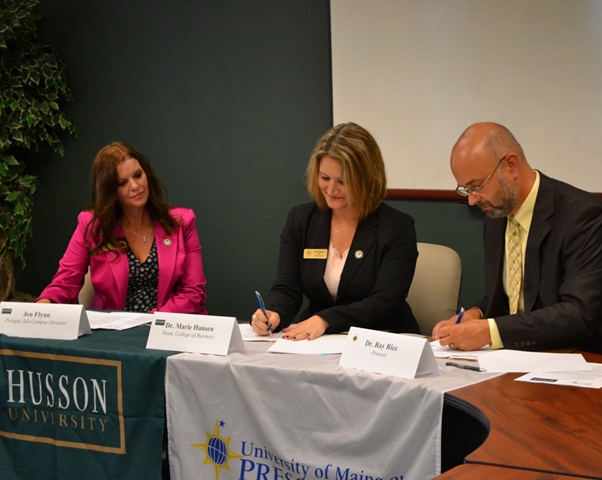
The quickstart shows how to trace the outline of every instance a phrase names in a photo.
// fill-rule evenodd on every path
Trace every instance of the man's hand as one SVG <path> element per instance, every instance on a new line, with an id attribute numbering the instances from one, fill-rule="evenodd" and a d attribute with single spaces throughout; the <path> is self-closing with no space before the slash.
<path id="1" fill-rule="evenodd" d="M 491 339 L 488 320 L 484 319 L 462 319 L 461 323 L 456 324 L 455 320 L 451 319 L 438 323 L 433 331 L 433 339 L 438 340 L 442 346 L 450 346 L 455 349 L 467 351 L 478 350 L 484 346 L 491 344 Z"/>

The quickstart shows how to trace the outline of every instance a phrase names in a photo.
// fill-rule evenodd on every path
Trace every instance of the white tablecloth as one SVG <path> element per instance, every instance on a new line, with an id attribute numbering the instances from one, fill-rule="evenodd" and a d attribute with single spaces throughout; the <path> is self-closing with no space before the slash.
<path id="1" fill-rule="evenodd" d="M 308 479 L 363 480 L 430 479 L 440 473 L 441 455 L 441 417 L 444 392 L 486 379 L 492 375 L 456 369 L 439 364 L 442 376 L 430 375 L 411 380 L 338 367 L 339 355 L 300 355 L 267 353 L 268 344 L 245 342 L 246 351 L 233 353 L 225 357 L 196 354 L 180 354 L 168 358 L 166 384 L 169 455 L 172 480 L 198 479 L 301 480 Z"/>

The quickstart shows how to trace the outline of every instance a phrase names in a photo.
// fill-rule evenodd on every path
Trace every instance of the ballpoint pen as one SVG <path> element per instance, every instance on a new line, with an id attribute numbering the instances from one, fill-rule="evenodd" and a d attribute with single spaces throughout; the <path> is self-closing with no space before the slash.
<path id="1" fill-rule="evenodd" d="M 268 320 L 267 327 L 268 334 L 270 334 L 271 336 L 272 330 L 272 325 L 273 324 L 269 323 L 269 318 L 266 311 L 261 295 L 259 291 L 255 291 L 256 297 L 260 308 L 262 312 Z"/>
<path id="2" fill-rule="evenodd" d="M 456 320 L 455 324 L 459 324 L 461 321 L 465 311 L 463 307 L 460 310 L 460 311 Z"/>
<path id="3" fill-rule="evenodd" d="M 485 372 L 486 370 L 482 368 L 475 366 L 463 364 L 461 364 L 453 362 L 446 362 L 445 365 L 468 370 L 481 372 Z"/>

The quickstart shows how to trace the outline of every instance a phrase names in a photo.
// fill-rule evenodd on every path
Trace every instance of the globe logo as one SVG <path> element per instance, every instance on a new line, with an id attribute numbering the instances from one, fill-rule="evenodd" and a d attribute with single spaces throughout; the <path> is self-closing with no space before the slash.
<path id="1" fill-rule="evenodd" d="M 243 456 L 230 450 L 230 437 L 222 438 L 220 431 L 220 427 L 225 427 L 225 421 L 216 420 L 215 427 L 213 434 L 206 431 L 206 443 L 201 443 L 191 444 L 191 446 L 205 452 L 205 459 L 203 464 L 212 464 L 215 470 L 215 480 L 219 480 L 221 469 L 229 470 L 229 460 L 244 458 Z"/>
<path id="2" fill-rule="evenodd" d="M 224 465 L 228 459 L 228 449 L 221 437 L 213 437 L 208 441 L 207 448 L 207 454 L 213 464 L 220 466 Z"/>

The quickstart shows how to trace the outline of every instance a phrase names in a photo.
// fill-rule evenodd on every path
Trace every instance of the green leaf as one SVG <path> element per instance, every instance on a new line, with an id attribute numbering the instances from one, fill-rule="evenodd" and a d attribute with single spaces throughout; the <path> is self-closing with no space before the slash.
<path id="1" fill-rule="evenodd" d="M 21 131 L 16 129 L 11 129 L 11 134 L 14 140 L 20 143 L 24 142 L 23 141 L 23 136 Z"/>
<path id="2" fill-rule="evenodd" d="M 60 136 L 65 130 L 71 134 L 76 134 L 76 129 L 60 109 L 61 100 L 71 100 L 71 93 L 65 73 L 65 66 L 52 47 L 40 42 L 36 26 L 41 17 L 32 11 L 41 0 L 0 0 L 0 257 L 8 253 L 24 263 L 24 255 L 27 239 L 32 235 L 32 215 L 34 196 L 38 182 L 37 177 L 25 174 L 25 164 L 19 160 L 23 151 L 37 151 L 46 144 L 52 151 L 62 155 L 64 150 Z"/>
<path id="3" fill-rule="evenodd" d="M 20 181 L 20 184 L 26 186 L 27 186 L 31 185 L 35 183 L 37 178 L 35 176 L 27 175 L 28 176 L 23 176 Z"/>
<path id="4" fill-rule="evenodd" d="M 5 155 L 1 157 L 2 163 L 6 164 L 7 165 L 14 166 L 19 165 L 19 163 L 15 157 L 11 155 Z"/>

